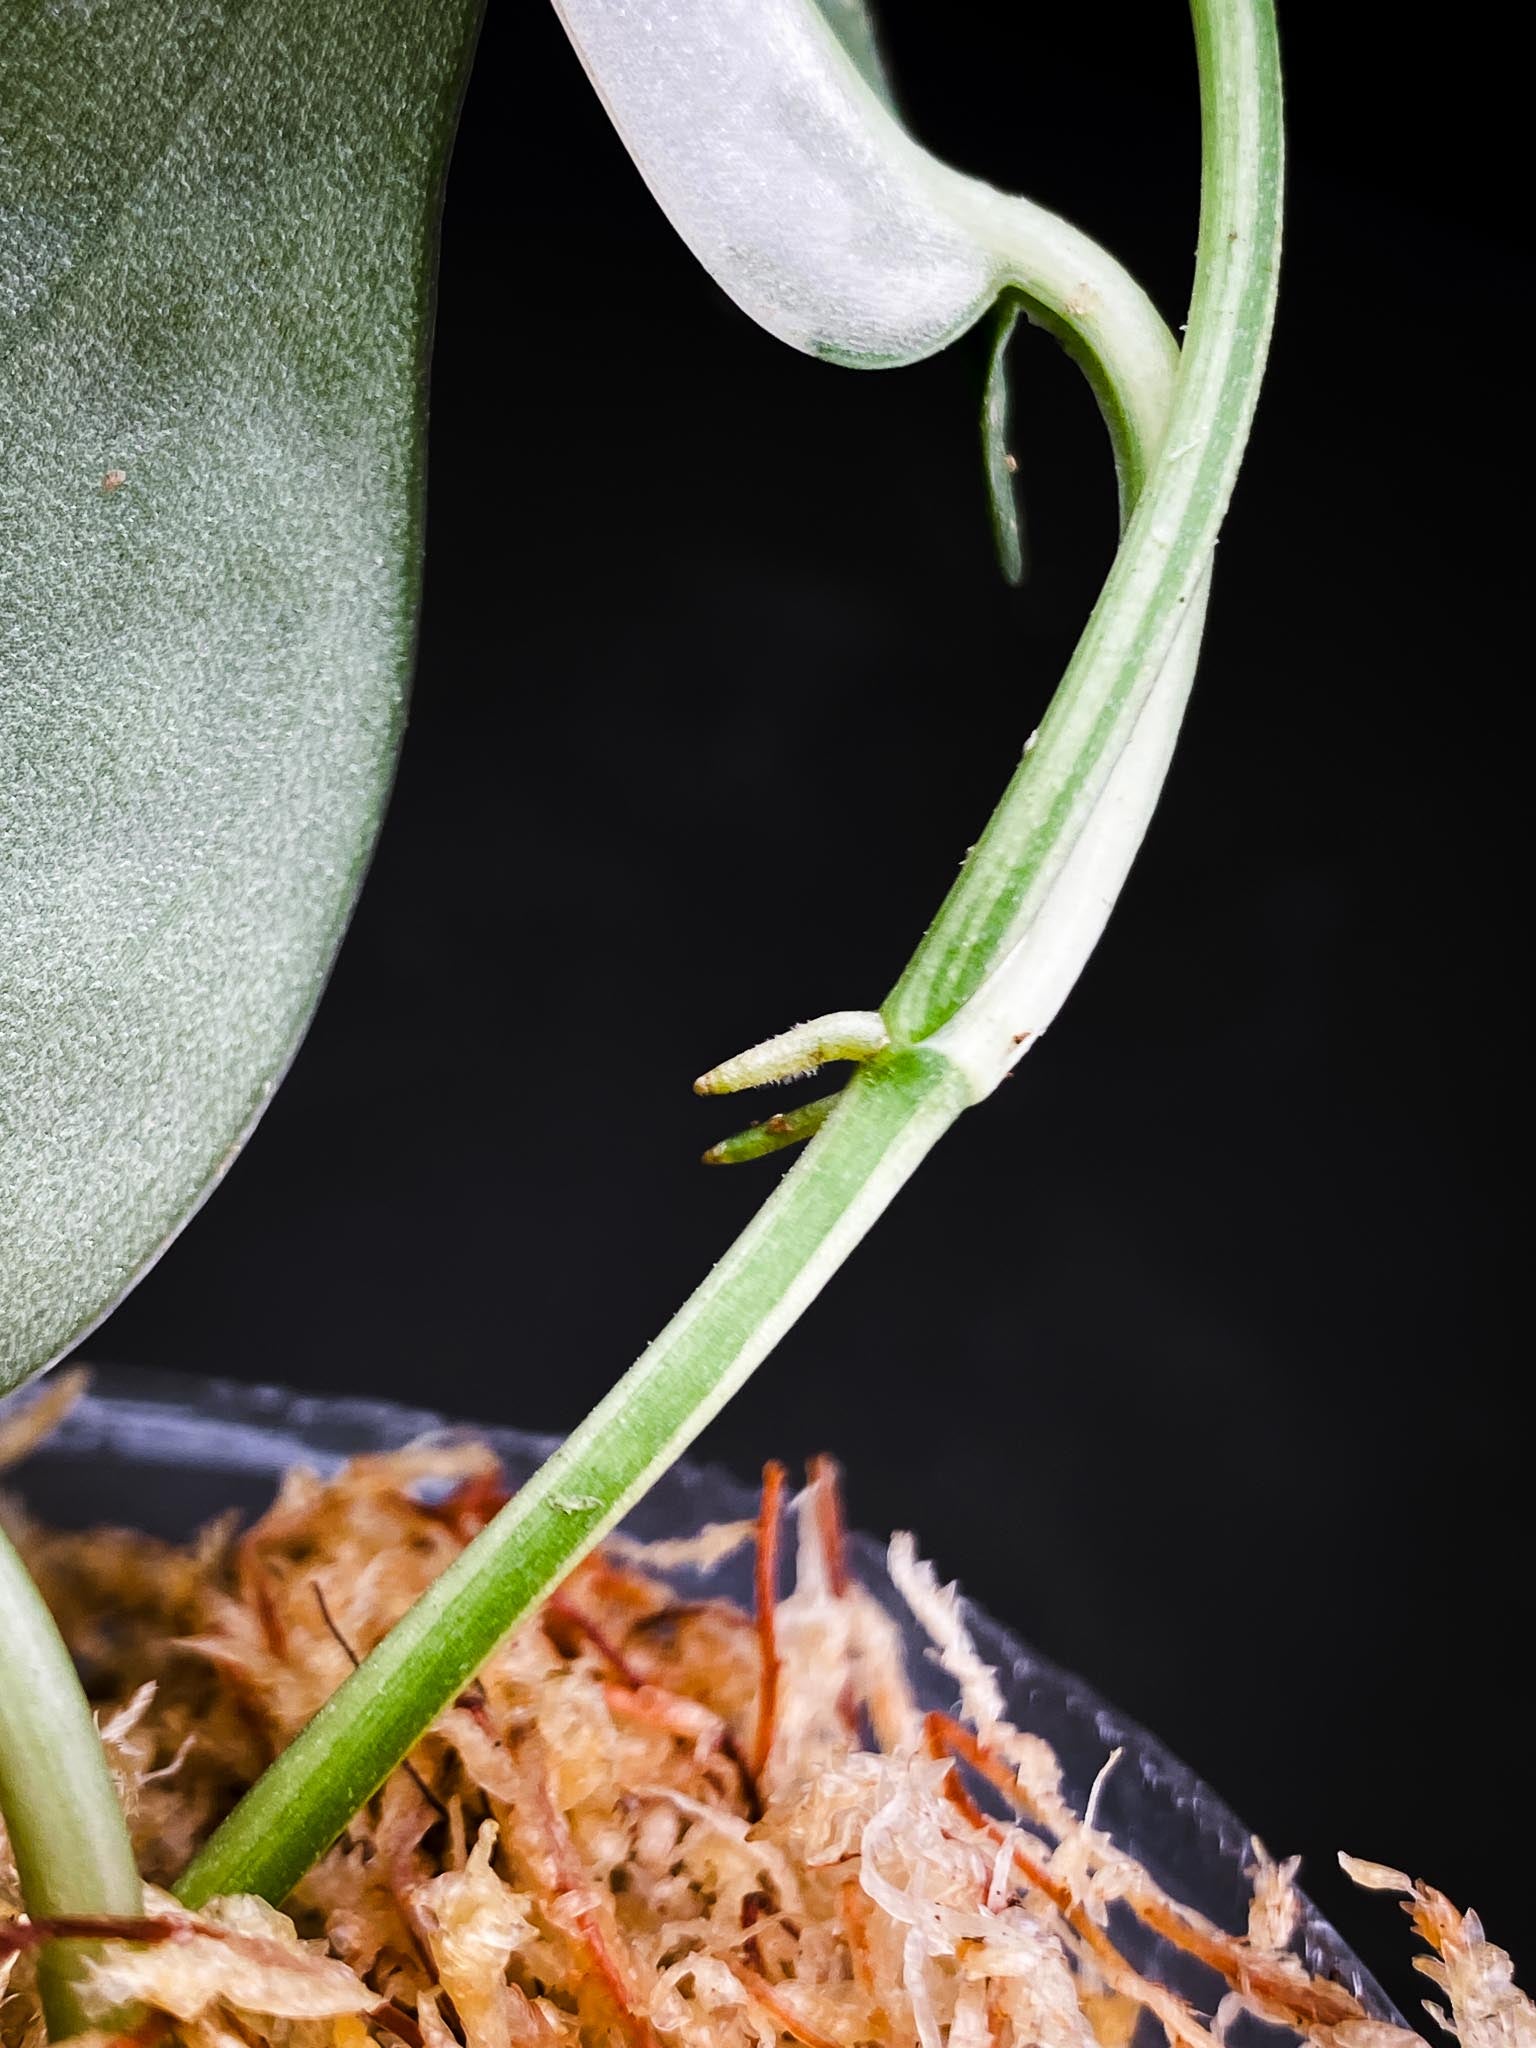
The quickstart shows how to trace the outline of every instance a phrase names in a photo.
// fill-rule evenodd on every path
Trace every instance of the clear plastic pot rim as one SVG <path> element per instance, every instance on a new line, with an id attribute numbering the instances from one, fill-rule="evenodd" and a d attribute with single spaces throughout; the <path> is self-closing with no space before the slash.
<path id="1" fill-rule="evenodd" d="M 66 1526 L 112 1522 L 180 1541 L 228 1507 L 259 1513 L 284 1470 L 299 1464 L 326 1474 L 358 1454 L 387 1451 L 430 1434 L 477 1438 L 493 1446 L 514 1486 L 536 1469 L 559 1440 L 500 1427 L 452 1421 L 433 1411 L 363 1398 L 313 1395 L 286 1388 L 120 1367 L 95 1369 L 91 1386 L 49 1437 L 2 1483 L 45 1520 Z M 1236 1933 L 1245 1926 L 1254 1837 L 1227 1805 L 1148 1731 L 967 1601 L 966 1617 L 979 1651 L 997 1670 L 1012 1719 L 1051 1743 L 1063 1766 L 1065 1790 L 1079 1810 L 1111 1750 L 1124 1752 L 1099 1794 L 1098 1823 L 1173 1895 Z M 690 1534 L 706 1524 L 755 1515 L 756 1492 L 720 1469 L 686 1460 L 669 1470 L 626 1520 L 625 1529 L 643 1539 Z M 850 1568 L 902 1626 L 912 1686 L 924 1708 L 953 1710 L 954 1684 L 925 1653 L 926 1642 L 891 1583 L 883 1544 L 855 1532 L 849 1538 Z M 1344 1983 L 1373 2017 L 1405 2024 L 1377 1983 L 1310 1901 L 1305 1901 L 1297 1948 L 1309 1969 Z M 1129 1960 L 1210 2011 L 1221 1988 L 1207 1970 L 1140 1929 L 1116 1929 Z M 751 1557 L 743 1551 L 708 1575 L 671 1574 L 681 1591 L 751 1602 Z M 1251 2026 L 1254 2039 L 1286 2033 L 1244 2019 L 1229 2037 L 1237 2048 Z"/>

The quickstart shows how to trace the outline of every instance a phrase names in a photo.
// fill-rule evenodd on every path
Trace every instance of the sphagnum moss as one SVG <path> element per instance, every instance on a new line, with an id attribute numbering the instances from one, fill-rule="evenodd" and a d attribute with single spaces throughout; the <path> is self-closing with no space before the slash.
<path id="1" fill-rule="evenodd" d="M 1214 1973 L 1224 2030 L 1242 2010 L 1321 2048 L 1416 2048 L 1417 2037 L 1367 2014 L 1350 1988 L 1310 1974 L 1293 1949 L 1300 1913 L 1294 1868 L 1255 1848 L 1247 1930 L 1236 1936 L 1178 1903 L 1095 1823 L 1069 1803 L 1049 1745 L 1009 1720 L 995 1677 L 974 1650 L 960 1604 L 902 1536 L 891 1544 L 890 1573 L 961 1697 L 959 1717 L 918 1709 L 895 1624 L 848 1569 L 835 1468 L 819 1459 L 792 1502 L 780 1468 L 768 1469 L 757 1520 L 597 1552 L 496 1652 L 279 1910 L 243 1895 L 189 1913 L 162 1889 L 227 1806 L 498 1507 L 502 1475 L 484 1446 L 435 1442 L 354 1462 L 331 1481 L 296 1471 L 252 1528 L 220 1523 L 183 1548 L 119 1532 L 53 1533 L 12 1512 L 16 1535 L 98 1698 L 104 1741 L 148 1884 L 144 1914 L 127 1921 L 20 1918 L 0 1853 L 0 1971 L 12 1978 L 0 2015 L 3 2048 L 30 2048 L 40 2024 L 31 1966 L 42 1935 L 91 1933 L 99 1945 L 82 1993 L 88 2007 L 136 2006 L 135 2041 L 353 2048 L 370 2039 L 441 2048 L 768 2048 L 785 2041 L 821 2048 L 1122 2048 L 1145 2013 L 1181 2048 L 1216 2048 L 1208 2016 L 1126 1958 L 1111 1903 Z M 1464 2048 L 1528 2048 L 1536 2015 L 1474 1919 L 1395 1872 L 1349 1864 L 1361 1883 L 1407 1891 Z M 744 1545 L 755 1548 L 756 1612 L 674 1593 L 667 1573 L 714 1566 Z"/>

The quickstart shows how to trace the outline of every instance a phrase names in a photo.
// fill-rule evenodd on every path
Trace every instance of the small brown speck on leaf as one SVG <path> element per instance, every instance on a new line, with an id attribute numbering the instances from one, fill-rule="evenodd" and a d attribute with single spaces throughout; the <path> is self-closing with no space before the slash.
<path id="1" fill-rule="evenodd" d="M 1018 466 L 1017 458 L 1012 453 L 1005 453 L 1003 460 L 1004 467 L 1010 475 L 1017 472 Z"/>
<path id="2" fill-rule="evenodd" d="M 114 468 L 104 474 L 101 481 L 101 488 L 104 493 L 111 493 L 120 488 L 126 481 L 126 472 L 119 468 Z"/>

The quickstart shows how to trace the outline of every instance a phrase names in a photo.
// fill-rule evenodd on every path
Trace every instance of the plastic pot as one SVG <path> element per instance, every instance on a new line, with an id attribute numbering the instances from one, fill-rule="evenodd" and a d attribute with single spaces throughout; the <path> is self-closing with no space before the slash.
<path id="1" fill-rule="evenodd" d="M 63 1527 L 112 1522 L 179 1540 L 231 1505 L 253 1515 L 266 1505 L 282 1472 L 296 1463 L 327 1472 L 357 1453 L 391 1450 L 430 1431 L 475 1435 L 495 1447 L 514 1486 L 554 1448 L 554 1439 L 454 1423 L 423 1409 L 189 1377 L 107 1369 L 57 1430 L 5 1483 L 39 1515 Z M 1098 1823 L 1141 1861 L 1168 1891 L 1235 1932 L 1246 1924 L 1251 1835 L 1221 1799 L 1148 1732 L 1119 1713 L 1084 1681 L 1056 1667 L 973 1606 L 967 1613 L 979 1650 L 998 1670 L 1014 1722 L 1047 1738 L 1062 1761 L 1067 1792 L 1079 1809 L 1112 1748 L 1125 1753 L 1100 1794 Z M 665 1475 L 625 1525 L 645 1538 L 690 1533 L 706 1522 L 738 1519 L 756 1512 L 756 1494 L 717 1469 L 685 1463 Z M 953 1708 L 953 1684 L 923 1653 L 924 1644 L 889 1581 L 882 1544 L 854 1534 L 849 1561 L 863 1583 L 903 1625 L 913 1686 L 924 1707 Z M 1342 1980 L 1374 2016 L 1403 2023 L 1378 1985 L 1323 1917 L 1307 1905 L 1299 1943 L 1309 1969 Z M 1128 1958 L 1211 2012 L 1223 1988 L 1211 1974 L 1125 1917 L 1114 1932 Z M 710 1575 L 709 1591 L 751 1603 L 751 1559 L 743 1552 Z M 1243 2021 L 1233 2035 L 1280 2036 L 1285 2032 Z"/>

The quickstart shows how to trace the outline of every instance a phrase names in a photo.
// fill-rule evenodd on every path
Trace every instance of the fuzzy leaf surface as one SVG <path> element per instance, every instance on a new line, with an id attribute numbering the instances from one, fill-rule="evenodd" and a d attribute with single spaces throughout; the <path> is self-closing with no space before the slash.
<path id="1" fill-rule="evenodd" d="M 793 347 L 859 367 L 910 363 L 945 345 L 981 316 L 1008 275 L 1008 262 L 989 221 L 975 217 L 971 184 L 939 164 L 908 134 L 895 114 L 864 0 L 676 0 L 659 19 L 652 0 L 555 0 L 556 9 L 626 147 L 672 224 L 714 279 L 752 318 Z"/>
<path id="2" fill-rule="evenodd" d="M 424 383 L 436 217 L 444 166 L 478 11 L 474 0 L 17 0 L 0 33 L 0 853 L 0 1391 L 52 1360 L 94 1325 L 181 1226 L 234 1155 L 280 1079 L 317 1000 L 375 839 L 401 730 L 419 578 Z"/>

